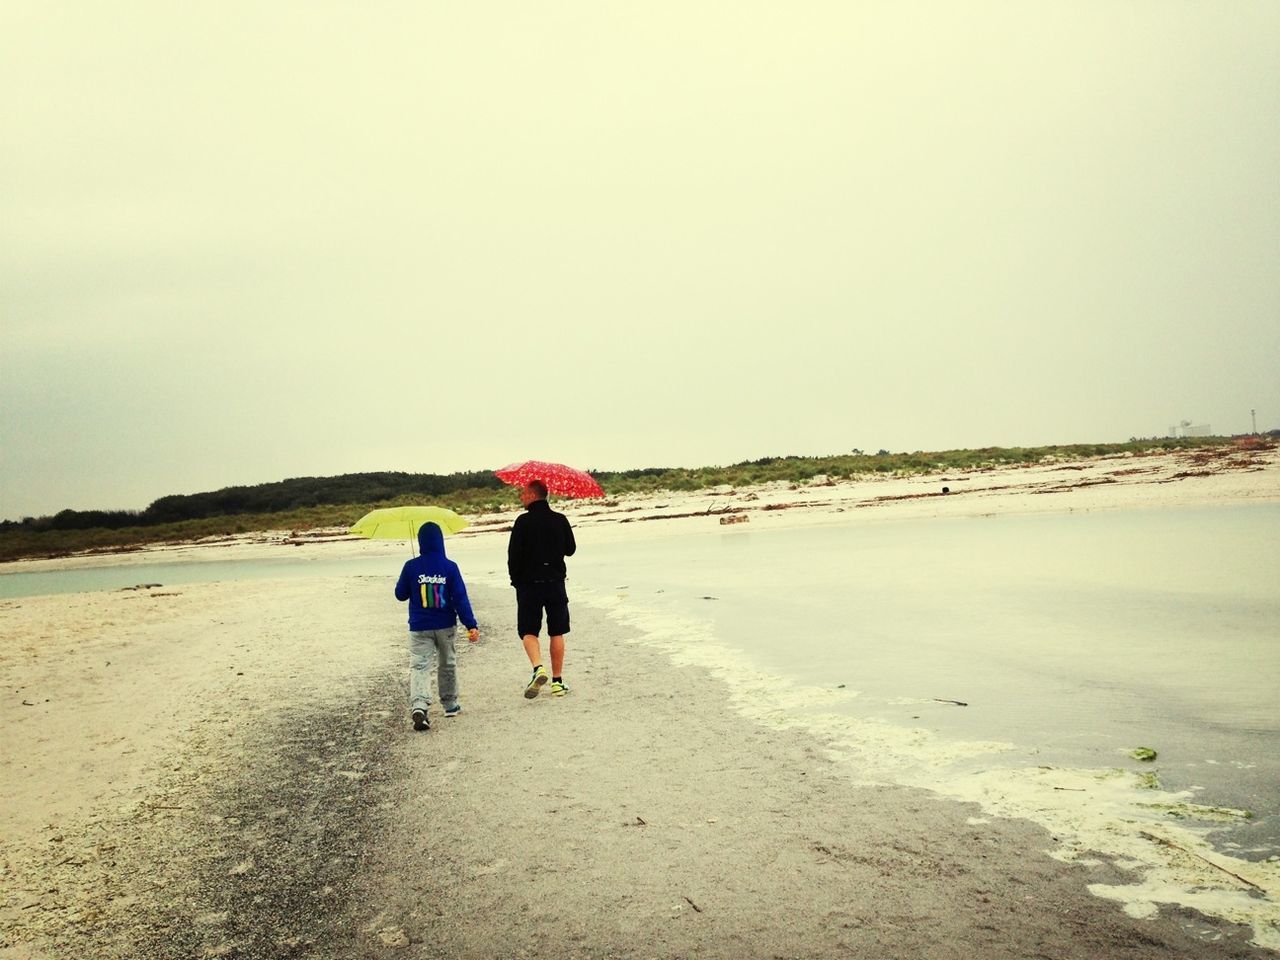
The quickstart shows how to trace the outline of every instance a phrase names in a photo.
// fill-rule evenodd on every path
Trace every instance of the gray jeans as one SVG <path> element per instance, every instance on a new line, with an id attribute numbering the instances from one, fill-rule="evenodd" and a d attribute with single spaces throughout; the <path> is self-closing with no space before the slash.
<path id="1" fill-rule="evenodd" d="M 445 708 L 452 708 L 458 701 L 455 637 L 456 625 L 445 629 L 409 632 L 410 671 L 409 681 L 411 710 L 427 708 L 431 704 L 430 687 L 430 677 L 433 667 L 437 669 L 438 696 Z"/>

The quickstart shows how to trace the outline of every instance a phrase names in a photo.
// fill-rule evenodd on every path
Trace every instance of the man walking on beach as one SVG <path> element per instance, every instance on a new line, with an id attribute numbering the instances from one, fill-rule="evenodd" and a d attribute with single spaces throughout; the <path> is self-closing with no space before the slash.
<path id="1" fill-rule="evenodd" d="M 438 660 L 437 691 L 447 718 L 457 717 L 461 711 L 458 695 L 455 638 L 457 621 L 461 619 L 473 644 L 479 640 L 477 625 L 459 568 L 445 553 L 442 532 L 437 523 L 423 523 L 418 532 L 419 556 L 406 561 L 395 587 L 396 599 L 409 602 L 408 621 L 410 636 L 410 696 L 411 716 L 415 730 L 429 730 L 430 675 Z"/>
<path id="2" fill-rule="evenodd" d="M 547 501 L 547 486 L 535 479 L 522 488 L 520 497 L 526 512 L 516 519 L 511 531 L 508 548 L 508 567 L 511 583 L 517 594 L 517 628 L 533 670 L 524 694 L 525 698 L 534 699 L 549 679 L 553 696 L 563 696 L 570 691 L 562 676 L 565 647 L 564 635 L 571 630 L 565 585 L 566 573 L 565 558 L 575 553 L 576 545 L 571 525 L 564 515 L 552 510 Z M 543 663 L 539 637 L 545 609 L 552 671 L 549 678 Z"/>

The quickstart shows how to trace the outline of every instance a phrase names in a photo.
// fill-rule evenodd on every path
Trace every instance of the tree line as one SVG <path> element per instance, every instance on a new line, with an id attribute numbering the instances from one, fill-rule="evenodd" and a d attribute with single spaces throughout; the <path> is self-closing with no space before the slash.
<path id="1" fill-rule="evenodd" d="M 471 471 L 445 475 L 396 472 L 359 473 L 327 477 L 303 477 L 249 486 L 233 486 L 214 491 L 185 495 L 170 495 L 159 498 L 143 510 L 63 510 L 53 515 L 0 523 L 0 529 L 18 527 L 33 531 L 58 530 L 119 529 L 129 527 L 144 527 L 236 515 L 282 513 L 315 506 L 388 501 L 418 497 L 441 498 L 467 491 L 496 490 L 504 485 L 490 471 Z"/>

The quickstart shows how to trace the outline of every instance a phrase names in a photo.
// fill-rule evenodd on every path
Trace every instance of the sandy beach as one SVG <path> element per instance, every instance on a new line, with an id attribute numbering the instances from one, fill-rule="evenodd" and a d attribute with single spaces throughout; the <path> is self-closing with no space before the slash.
<path id="1" fill-rule="evenodd" d="M 1102 850 L 1061 856 L 1065 839 L 1039 823 L 907 785 L 866 785 L 837 756 L 837 733 L 777 722 L 750 706 L 720 666 L 680 654 L 678 638 L 659 636 L 612 596 L 574 594 L 570 697 L 527 701 L 519 695 L 528 668 L 513 633 L 514 606 L 501 571 L 510 515 L 478 518 L 448 545 L 467 577 L 484 639 L 459 654 L 463 715 L 416 735 L 407 724 L 404 614 L 389 594 L 404 546 L 353 540 L 334 530 L 287 531 L 131 552 L 2 565 L 2 574 L 305 555 L 386 559 L 386 574 L 180 583 L 0 599 L 1 825 L 4 842 L 0 958 L 127 957 L 1273 957 L 1280 948 L 1280 864 L 1224 858 L 1174 832 L 1151 834 L 1149 856 L 1203 875 L 1204 910 L 1148 890 L 1143 911 L 1108 891 L 1154 883 L 1155 863 Z M 828 481 L 563 504 L 584 545 L 881 522 L 1280 502 L 1280 453 L 1265 445 L 904 478 Z"/>

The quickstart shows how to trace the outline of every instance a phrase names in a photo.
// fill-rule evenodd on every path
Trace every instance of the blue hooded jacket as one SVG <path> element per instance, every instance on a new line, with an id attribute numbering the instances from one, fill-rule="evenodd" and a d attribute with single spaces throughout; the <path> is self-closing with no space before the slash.
<path id="1" fill-rule="evenodd" d="M 473 629 L 477 625 L 458 566 L 446 557 L 442 532 L 436 523 L 423 523 L 418 532 L 420 555 L 405 563 L 395 588 L 397 600 L 409 602 L 408 626 L 411 631 L 446 629 L 453 626 L 460 619 L 467 629 Z"/>

